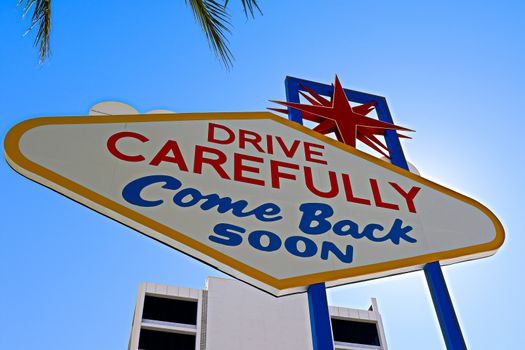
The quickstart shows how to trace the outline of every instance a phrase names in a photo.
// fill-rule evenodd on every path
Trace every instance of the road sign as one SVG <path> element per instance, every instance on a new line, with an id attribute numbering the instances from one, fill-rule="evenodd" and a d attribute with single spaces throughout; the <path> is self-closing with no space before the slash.
<path id="1" fill-rule="evenodd" d="M 425 263 L 437 261 L 446 264 L 492 255 L 504 241 L 503 227 L 493 213 L 474 200 L 290 121 L 266 112 L 249 113 L 212 113 L 44 118 L 28 120 L 17 125 L 8 134 L 5 141 L 6 158 L 14 169 L 28 177 L 168 245 L 275 295 L 282 295 L 306 290 L 308 285 L 324 281 L 329 286 L 421 269 Z"/>

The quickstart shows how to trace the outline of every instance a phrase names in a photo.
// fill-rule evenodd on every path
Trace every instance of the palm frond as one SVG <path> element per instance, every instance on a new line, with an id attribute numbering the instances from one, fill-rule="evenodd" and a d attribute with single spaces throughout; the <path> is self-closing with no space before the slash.
<path id="1" fill-rule="evenodd" d="M 224 64 L 228 68 L 232 67 L 233 56 L 228 46 L 228 41 L 225 35 L 231 32 L 229 28 L 230 24 L 229 20 L 229 16 L 224 6 L 215 0 L 186 0 L 186 2 L 190 4 L 195 18 L 199 23 L 206 36 L 210 46 L 216 55 Z"/>
<path id="2" fill-rule="evenodd" d="M 241 0 L 246 17 L 252 16 L 250 17 L 255 18 L 255 14 L 254 13 L 256 9 L 261 15 L 263 13 L 262 12 L 257 2 L 257 0 Z M 225 0 L 224 7 L 226 8 L 229 2 L 229 0 Z"/>
<path id="3" fill-rule="evenodd" d="M 34 47 L 39 47 L 39 55 L 41 64 L 50 54 L 50 42 L 51 20 L 51 0 L 20 0 L 17 5 L 18 6 L 23 5 L 23 18 L 27 15 L 34 5 L 34 9 L 31 18 L 31 24 L 25 34 L 29 33 L 34 27 L 38 26 L 38 28 L 34 43 Z"/>

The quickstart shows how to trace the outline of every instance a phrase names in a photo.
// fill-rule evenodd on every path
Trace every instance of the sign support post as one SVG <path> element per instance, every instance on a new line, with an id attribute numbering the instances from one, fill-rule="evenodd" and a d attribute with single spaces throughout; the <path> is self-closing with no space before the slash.
<path id="1" fill-rule="evenodd" d="M 319 283 L 308 286 L 308 301 L 312 334 L 313 350 L 332 350 L 334 347 L 332 336 L 330 317 L 326 293 L 326 288 L 324 283 Z"/>
<path id="2" fill-rule="evenodd" d="M 436 261 L 425 265 L 424 270 L 427 282 L 436 312 L 445 343 L 448 350 L 463 350 L 467 349 L 461 330 L 447 287 L 441 268 L 440 263 Z M 326 333 L 325 328 L 330 326 L 330 320 L 326 296 L 326 289 L 324 283 L 312 285 L 308 288 L 308 297 L 314 346 L 315 350 L 333 349 L 333 343 L 330 327 Z M 333 86 L 327 85 L 290 77 L 286 77 L 285 84 L 287 102 L 300 103 L 299 90 L 304 86 L 313 90 L 322 95 L 329 96 L 333 95 Z M 385 98 L 351 90 L 344 90 L 350 101 L 361 103 L 377 102 L 375 106 L 379 120 L 393 124 L 393 120 Z M 410 170 L 404 154 L 399 139 L 395 130 L 385 130 L 385 140 L 390 153 L 391 163 L 406 170 Z M 303 124 L 301 112 L 289 107 L 289 120 Z M 320 337 L 326 337 L 324 343 Z"/>
<path id="3" fill-rule="evenodd" d="M 461 330 L 447 287 L 439 262 L 431 262 L 433 263 L 426 264 L 424 268 L 425 275 L 430 292 L 439 322 L 440 326 L 447 349 L 452 350 L 462 350 L 467 349 Z"/>

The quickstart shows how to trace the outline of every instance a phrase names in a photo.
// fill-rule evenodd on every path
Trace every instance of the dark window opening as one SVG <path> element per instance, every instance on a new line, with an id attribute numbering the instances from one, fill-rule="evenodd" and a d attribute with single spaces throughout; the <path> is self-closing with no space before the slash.
<path id="1" fill-rule="evenodd" d="M 146 296 L 144 302 L 143 314 L 142 318 L 145 319 L 156 320 L 170 322 L 197 325 L 197 301 L 192 301 L 157 297 L 151 296 Z"/>
<path id="2" fill-rule="evenodd" d="M 140 333 L 139 342 L 139 349 L 144 350 L 195 350 L 195 335 L 190 335 L 155 331 L 142 329 Z"/>
<path id="3" fill-rule="evenodd" d="M 334 341 L 359 344 L 372 345 L 380 346 L 380 344 L 376 323 L 370 323 L 346 320 L 332 319 L 332 329 L 334 337 Z"/>

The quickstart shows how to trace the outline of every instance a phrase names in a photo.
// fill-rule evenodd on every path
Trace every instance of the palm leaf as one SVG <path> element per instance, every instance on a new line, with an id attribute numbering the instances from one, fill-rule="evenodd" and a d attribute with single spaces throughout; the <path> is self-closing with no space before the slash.
<path id="1" fill-rule="evenodd" d="M 229 27 L 230 25 L 228 13 L 223 5 L 214 0 L 186 0 L 186 2 L 190 4 L 195 18 L 199 23 L 207 38 L 210 46 L 216 55 L 224 64 L 228 68 L 232 67 L 233 56 L 228 46 L 228 41 L 225 35 L 227 33 L 231 33 Z"/>
<path id="2" fill-rule="evenodd" d="M 256 10 L 261 14 L 263 13 L 258 5 L 257 0 L 241 0 L 245 14 L 248 17 L 250 14 L 253 19 L 254 17 L 254 10 Z M 229 0 L 225 0 L 224 7 L 226 8 L 229 2 Z"/>
<path id="3" fill-rule="evenodd" d="M 35 47 L 39 47 L 39 54 L 41 64 L 50 54 L 50 41 L 51 19 L 51 0 L 20 0 L 17 6 L 23 5 L 23 17 L 25 17 L 34 5 L 34 10 L 31 19 L 31 24 L 25 34 L 31 31 L 34 27 L 38 26 L 38 30 L 35 38 L 34 45 Z"/>

